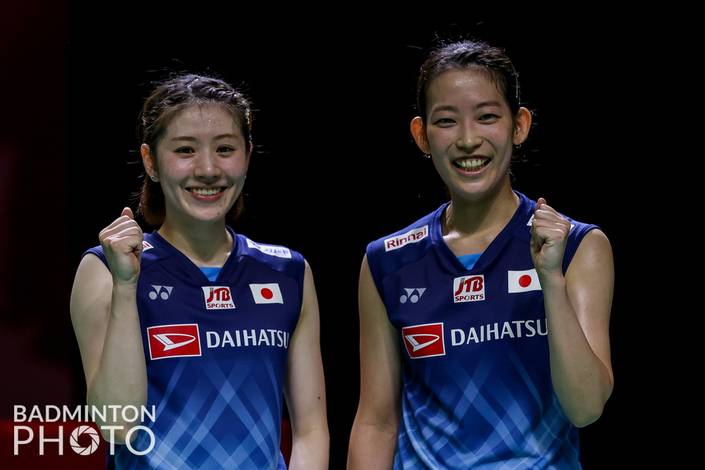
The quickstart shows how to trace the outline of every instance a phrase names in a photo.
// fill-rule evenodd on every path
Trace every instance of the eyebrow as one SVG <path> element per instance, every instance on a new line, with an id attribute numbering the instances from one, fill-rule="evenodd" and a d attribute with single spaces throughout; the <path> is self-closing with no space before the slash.
<path id="1" fill-rule="evenodd" d="M 456 112 L 458 111 L 458 107 L 451 105 L 442 105 L 432 109 L 432 113 L 445 111 Z M 475 106 L 475 109 L 478 109 L 486 107 L 501 107 L 501 104 L 497 101 L 487 101 L 479 103 Z"/>
<path id="2" fill-rule="evenodd" d="M 194 142 L 198 141 L 198 139 L 194 137 L 188 136 L 178 136 L 173 138 L 172 137 L 171 141 L 183 141 Z M 214 137 L 214 140 L 218 140 L 226 138 L 237 138 L 238 136 L 239 135 L 227 133 L 229 134 L 221 134 Z"/>
<path id="3" fill-rule="evenodd" d="M 495 101 L 485 101 L 487 102 L 482 102 L 477 105 L 476 104 L 476 108 L 489 107 L 501 107 L 501 105 L 499 102 Z"/>

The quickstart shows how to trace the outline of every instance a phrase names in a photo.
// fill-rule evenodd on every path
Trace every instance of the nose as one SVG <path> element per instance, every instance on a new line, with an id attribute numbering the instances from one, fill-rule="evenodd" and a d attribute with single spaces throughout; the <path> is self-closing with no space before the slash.
<path id="1" fill-rule="evenodd" d="M 455 146 L 460 150 L 464 152 L 471 153 L 481 145 L 482 140 L 474 130 L 466 126 L 456 141 Z"/>
<path id="2" fill-rule="evenodd" d="M 221 170 L 218 161 L 218 157 L 213 151 L 206 149 L 197 154 L 195 163 L 194 174 L 198 179 L 207 182 L 214 181 L 221 177 Z"/>

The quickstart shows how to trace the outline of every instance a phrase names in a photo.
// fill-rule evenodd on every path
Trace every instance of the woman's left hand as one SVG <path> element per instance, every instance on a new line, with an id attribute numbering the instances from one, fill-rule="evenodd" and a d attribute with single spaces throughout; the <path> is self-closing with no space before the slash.
<path id="1" fill-rule="evenodd" d="M 542 276 L 563 275 L 562 268 L 563 255 L 571 227 L 570 222 L 551 207 L 547 205 L 545 198 L 538 198 L 531 230 L 531 239 L 530 243 L 531 257 L 538 274 Z"/>

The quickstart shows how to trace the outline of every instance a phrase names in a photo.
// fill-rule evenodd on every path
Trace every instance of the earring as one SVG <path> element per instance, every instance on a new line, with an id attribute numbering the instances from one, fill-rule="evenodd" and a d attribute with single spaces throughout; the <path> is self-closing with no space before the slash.
<path id="1" fill-rule="evenodd" d="M 425 155 L 424 153 L 424 158 L 429 159 L 431 159 L 431 154 L 426 153 Z"/>
<path id="2" fill-rule="evenodd" d="M 154 182 L 158 182 L 158 177 L 155 175 L 150 175 L 150 179 Z"/>

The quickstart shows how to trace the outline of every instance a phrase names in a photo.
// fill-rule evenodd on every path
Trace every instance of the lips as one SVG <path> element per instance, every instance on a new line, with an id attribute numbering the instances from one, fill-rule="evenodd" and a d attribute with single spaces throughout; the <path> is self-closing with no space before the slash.
<path id="1" fill-rule="evenodd" d="M 487 166 L 488 166 L 492 159 L 488 157 L 480 156 L 471 156 L 469 157 L 464 157 L 451 161 L 452 165 L 462 173 L 469 174 L 474 174 L 478 173 Z"/>
<path id="2" fill-rule="evenodd" d="M 214 201 L 220 198 L 224 193 L 227 187 L 189 187 L 185 190 L 190 193 L 192 197 L 197 200 L 207 202 Z"/>
<path id="3" fill-rule="evenodd" d="M 223 192 L 227 187 L 187 187 L 186 190 L 194 194 L 204 196 L 209 196 L 214 195 L 220 192 Z"/>

